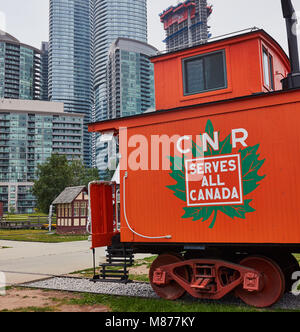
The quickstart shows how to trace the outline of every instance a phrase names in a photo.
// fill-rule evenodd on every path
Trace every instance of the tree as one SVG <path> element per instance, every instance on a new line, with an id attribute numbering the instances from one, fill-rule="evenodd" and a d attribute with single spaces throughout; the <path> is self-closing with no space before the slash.
<path id="1" fill-rule="evenodd" d="M 89 183 L 95 180 L 99 180 L 99 173 L 97 169 L 93 168 L 86 168 L 81 161 L 77 160 L 75 161 L 74 161 L 69 165 L 71 174 L 72 174 L 72 181 L 71 186 L 83 185 L 88 186 Z"/>
<path id="2" fill-rule="evenodd" d="M 65 155 L 54 154 L 44 163 L 37 166 L 37 179 L 34 183 L 32 191 L 37 200 L 37 208 L 44 213 L 48 213 L 50 205 L 59 194 L 67 187 L 85 185 L 87 186 L 90 181 L 97 180 L 99 177 L 97 169 L 93 169 L 85 168 L 81 161 L 74 161 L 69 163 Z"/>
<path id="3" fill-rule="evenodd" d="M 115 173 L 115 170 L 111 170 L 107 168 L 105 172 L 104 179 L 104 181 L 111 181 Z"/>

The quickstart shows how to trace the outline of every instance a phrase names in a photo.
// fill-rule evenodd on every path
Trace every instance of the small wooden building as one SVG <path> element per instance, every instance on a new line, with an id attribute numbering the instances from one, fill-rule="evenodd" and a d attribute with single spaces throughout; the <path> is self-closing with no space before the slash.
<path id="1" fill-rule="evenodd" d="M 86 233 L 86 227 L 88 220 L 88 189 L 84 186 L 80 186 L 76 187 L 68 187 L 56 198 L 52 204 L 56 207 L 57 225 L 56 230 L 58 234 L 81 234 Z"/>

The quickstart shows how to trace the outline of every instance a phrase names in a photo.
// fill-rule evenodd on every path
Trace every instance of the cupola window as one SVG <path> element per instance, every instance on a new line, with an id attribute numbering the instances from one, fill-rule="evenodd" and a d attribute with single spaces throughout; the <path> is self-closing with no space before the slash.
<path id="1" fill-rule="evenodd" d="M 227 88 L 227 78 L 226 69 L 225 50 L 215 52 L 186 59 L 183 60 L 183 66 L 184 94 L 189 95 Z"/>

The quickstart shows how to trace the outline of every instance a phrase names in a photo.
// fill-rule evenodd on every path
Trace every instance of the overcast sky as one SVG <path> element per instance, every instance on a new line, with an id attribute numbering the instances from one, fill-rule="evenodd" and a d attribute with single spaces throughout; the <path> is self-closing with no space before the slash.
<path id="1" fill-rule="evenodd" d="M 217 36 L 236 31 L 256 26 L 264 29 L 276 39 L 287 52 L 287 47 L 285 23 L 282 17 L 280 0 L 211 0 L 214 10 L 209 23 L 213 36 Z M 39 48 L 42 41 L 48 41 L 48 20 L 49 0 L 0 0 L 0 27 L 17 38 L 22 42 Z M 148 42 L 162 51 L 164 48 L 162 41 L 165 37 L 162 25 L 160 22 L 158 14 L 171 5 L 175 5 L 178 0 L 148 0 Z M 300 17 L 300 1 L 294 0 L 294 6 Z"/>

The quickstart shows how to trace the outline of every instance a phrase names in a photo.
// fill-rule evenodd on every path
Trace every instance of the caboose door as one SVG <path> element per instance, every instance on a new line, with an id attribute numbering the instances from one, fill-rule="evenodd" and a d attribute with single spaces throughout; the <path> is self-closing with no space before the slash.
<path id="1" fill-rule="evenodd" d="M 116 182 L 93 182 L 89 184 L 89 193 L 90 215 L 91 220 L 92 242 L 92 248 L 104 247 L 112 245 L 112 237 L 118 233 L 117 226 L 118 212 L 117 214 Z"/>

